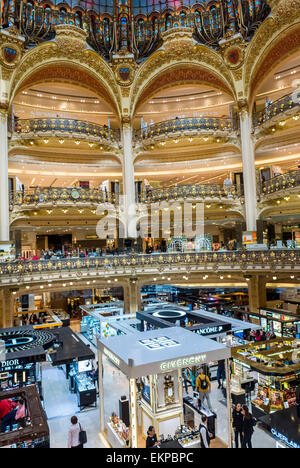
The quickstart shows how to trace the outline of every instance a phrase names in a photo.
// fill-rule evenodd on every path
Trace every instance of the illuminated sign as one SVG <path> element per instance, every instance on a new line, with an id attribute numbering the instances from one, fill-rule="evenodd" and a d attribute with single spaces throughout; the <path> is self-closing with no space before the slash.
<path id="1" fill-rule="evenodd" d="M 119 367 L 120 365 L 120 360 L 116 357 L 118 356 L 116 356 L 107 349 L 105 347 L 103 353 L 115 364 Z"/>
<path id="2" fill-rule="evenodd" d="M 182 358 L 163 362 L 161 363 L 160 368 L 163 372 L 164 371 L 183 368 L 196 365 L 202 364 L 206 362 L 206 354 L 201 354 L 203 355 L 198 355 L 186 358 Z"/>
<path id="3" fill-rule="evenodd" d="M 200 329 L 196 330 L 197 333 L 204 336 L 209 335 L 221 333 L 227 330 L 227 326 L 222 326 L 222 325 L 220 326 L 213 326 L 202 328 L 198 328 Z"/>
<path id="4" fill-rule="evenodd" d="M 292 441 L 288 439 L 288 437 L 282 434 L 275 429 L 273 428 L 271 428 L 271 432 L 273 436 L 274 436 L 278 439 L 285 443 L 287 445 L 292 448 L 300 448 L 300 445 L 295 442 Z"/>
<path id="5" fill-rule="evenodd" d="M 147 349 L 152 350 L 156 350 L 160 349 L 173 347 L 177 346 L 181 346 L 179 342 L 173 339 L 168 338 L 167 336 L 162 336 L 164 337 L 153 338 L 155 339 L 149 339 L 139 340 L 139 343 L 147 348 Z"/>

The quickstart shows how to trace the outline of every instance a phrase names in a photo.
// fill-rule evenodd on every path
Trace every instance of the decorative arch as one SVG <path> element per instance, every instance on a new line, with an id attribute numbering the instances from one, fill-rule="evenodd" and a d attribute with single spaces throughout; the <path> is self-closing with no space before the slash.
<path id="1" fill-rule="evenodd" d="M 267 18 L 257 31 L 254 36 L 247 49 L 245 66 L 244 71 L 245 95 L 248 99 L 253 101 L 255 97 L 255 92 L 258 87 L 275 67 L 284 59 L 293 54 L 300 49 L 300 27 L 299 12 L 300 0 L 296 0 L 289 5 L 286 5 L 284 11 L 281 7 L 274 11 L 273 17 Z"/>
<path id="2" fill-rule="evenodd" d="M 107 102 L 115 113 L 118 119 L 120 116 L 120 94 L 113 72 L 103 59 L 94 52 L 87 50 L 83 50 L 78 47 L 80 41 L 73 41 L 70 44 L 66 42 L 64 49 L 55 43 L 46 43 L 36 47 L 27 53 L 15 71 L 13 75 L 10 87 L 9 103 L 11 105 L 17 92 L 27 87 L 38 83 L 59 81 L 72 83 L 90 89 Z"/>
<path id="3" fill-rule="evenodd" d="M 183 37 L 180 31 L 177 39 L 175 31 L 175 36 L 170 39 L 166 39 L 164 43 L 164 48 L 153 53 L 141 66 L 135 76 L 135 79 L 131 88 L 131 106 L 130 113 L 132 117 L 137 109 L 145 100 L 164 88 L 185 83 L 191 83 L 204 84 L 221 90 L 236 98 L 236 91 L 232 74 L 223 60 L 221 55 L 215 51 L 199 44 L 195 45 L 192 38 L 192 34 L 188 32 Z"/>
<path id="4" fill-rule="evenodd" d="M 219 89 L 231 95 L 232 95 L 232 92 L 228 86 L 215 74 L 209 70 L 195 64 L 186 64 L 182 63 L 170 67 L 166 70 L 156 74 L 146 85 L 142 90 L 136 102 L 134 111 L 138 109 L 147 99 L 149 99 L 158 92 L 164 89 L 184 84 L 201 84 L 210 86 L 214 88 Z"/>

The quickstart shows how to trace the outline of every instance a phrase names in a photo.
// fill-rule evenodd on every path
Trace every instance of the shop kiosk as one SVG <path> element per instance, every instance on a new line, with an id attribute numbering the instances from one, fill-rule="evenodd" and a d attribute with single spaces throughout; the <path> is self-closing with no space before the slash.
<path id="1" fill-rule="evenodd" d="M 149 426 L 154 425 L 158 438 L 180 440 L 183 446 L 189 446 L 196 438 L 195 431 L 186 431 L 184 421 L 184 404 L 182 390 L 182 369 L 192 366 L 200 367 L 208 362 L 222 360 L 226 360 L 226 370 L 228 378 L 228 361 L 231 355 L 230 349 L 221 344 L 188 331 L 179 327 L 170 328 L 109 338 L 99 338 L 98 343 L 100 369 L 105 355 L 113 365 L 127 377 L 129 384 L 129 408 L 130 428 L 126 428 L 115 414 L 108 420 L 106 412 L 108 403 L 105 399 L 102 373 L 99 374 L 100 420 L 101 433 L 105 441 L 114 448 L 123 447 L 129 444 L 133 448 L 145 448 L 145 440 Z M 230 428 L 230 400 L 228 400 L 228 425 Z M 227 394 L 230 398 L 230 383 L 227 377 Z M 199 421 L 194 421 L 195 429 Z M 227 445 L 231 446 L 231 436 Z M 231 434 L 231 429 L 227 432 Z"/>
<path id="2" fill-rule="evenodd" d="M 50 448 L 50 440 L 49 429 L 46 416 L 41 404 L 37 388 L 34 384 L 26 387 L 0 392 L 0 400 L 8 399 L 17 400 L 21 398 L 25 401 L 26 413 L 26 422 L 22 429 L 14 428 L 11 432 L 0 433 L 0 448 Z"/>

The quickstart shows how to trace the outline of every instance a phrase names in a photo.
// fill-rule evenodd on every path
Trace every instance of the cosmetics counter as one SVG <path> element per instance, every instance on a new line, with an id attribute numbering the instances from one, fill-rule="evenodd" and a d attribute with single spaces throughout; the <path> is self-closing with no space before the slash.
<path id="1" fill-rule="evenodd" d="M 297 340 L 279 339 L 268 342 L 259 344 L 255 343 L 242 347 L 235 348 L 232 353 L 233 359 L 232 391 L 235 391 L 241 382 L 246 382 L 249 378 L 249 384 L 254 371 L 257 375 L 256 386 L 251 390 L 255 393 L 252 402 L 252 410 L 254 417 L 258 418 L 262 416 L 293 407 L 296 403 L 296 389 L 300 384 L 300 342 Z"/>
<path id="2" fill-rule="evenodd" d="M 193 366 L 202 366 L 207 363 L 225 359 L 228 360 L 231 354 L 229 349 L 223 345 L 188 331 L 176 326 L 166 329 L 138 332 L 111 338 L 99 338 L 98 342 L 99 358 L 99 368 L 105 355 L 124 376 L 123 381 L 128 382 L 129 387 L 128 392 L 129 400 L 127 409 L 123 408 L 118 416 L 130 430 L 130 447 L 135 448 L 144 448 L 149 426 L 154 426 L 158 439 L 164 442 L 180 444 L 186 448 L 199 446 L 200 439 L 198 430 L 201 416 L 206 410 L 199 411 L 197 401 L 190 401 L 183 398 L 182 384 L 182 369 Z M 111 447 L 115 448 L 128 443 L 122 435 L 124 427 L 121 425 L 118 430 L 112 424 L 112 420 L 107 418 L 107 411 L 103 378 L 100 374 L 99 381 L 100 415 L 101 433 Z M 215 414 L 207 410 L 207 417 L 215 435 Z M 196 349 L 201 349 L 201 354 L 195 354 Z M 230 415 L 228 410 L 228 425 L 230 425 Z"/>
<path id="3" fill-rule="evenodd" d="M 129 314 L 123 314 L 123 306 L 121 301 L 118 301 L 107 304 L 87 305 L 80 307 L 83 313 L 81 324 L 81 333 L 95 346 L 97 346 L 97 334 L 106 337 L 115 336 L 117 331 L 110 327 L 109 322 L 111 320 L 115 317 L 117 317 L 121 320 L 122 317 L 126 318 Z"/>
<path id="4" fill-rule="evenodd" d="M 93 379 L 91 374 L 93 371 L 93 365 L 92 361 L 88 360 L 89 361 L 81 361 L 71 364 L 70 368 L 69 379 L 69 387 L 71 392 L 77 394 L 77 400 L 80 411 L 88 407 L 97 407 L 97 392 L 94 379 Z"/>

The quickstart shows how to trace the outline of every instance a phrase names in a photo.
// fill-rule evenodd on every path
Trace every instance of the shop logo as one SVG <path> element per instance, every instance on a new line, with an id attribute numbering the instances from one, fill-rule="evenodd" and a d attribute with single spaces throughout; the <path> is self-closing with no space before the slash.
<path id="1" fill-rule="evenodd" d="M 20 346 L 25 345 L 26 345 L 33 342 L 35 338 L 31 337 L 17 337 L 15 338 L 4 338 L 5 344 L 7 348 Z"/>
<path id="2" fill-rule="evenodd" d="M 193 357 L 177 359 L 164 362 L 161 363 L 160 368 L 163 371 L 167 371 L 172 370 L 189 367 L 189 366 L 193 366 L 205 363 L 207 359 L 206 355 L 202 353 L 202 355 L 193 356 Z"/>
<path id="3" fill-rule="evenodd" d="M 103 353 L 115 364 L 119 367 L 120 365 L 120 360 L 116 357 L 118 356 L 116 356 L 107 349 L 105 347 Z"/>
<path id="4" fill-rule="evenodd" d="M 13 360 L 10 360 L 4 361 L 0 363 L 2 369 L 7 368 L 15 367 L 20 365 L 19 360 L 17 359 Z"/>
<path id="5" fill-rule="evenodd" d="M 180 346 L 180 343 L 177 341 L 169 338 L 165 336 L 161 337 L 152 339 L 139 340 L 139 343 L 145 347 L 150 350 L 156 350 L 160 349 L 173 347 Z"/>
<path id="6" fill-rule="evenodd" d="M 292 448 L 300 448 L 300 445 L 295 442 L 289 440 L 288 437 L 287 437 L 276 430 L 277 429 L 271 428 L 271 432 L 275 437 L 283 442 L 287 445 Z"/>
<path id="7" fill-rule="evenodd" d="M 201 335 L 208 335 L 220 333 L 223 331 L 223 326 L 214 326 L 216 327 L 211 327 L 201 328 L 197 330 L 197 333 Z"/>

